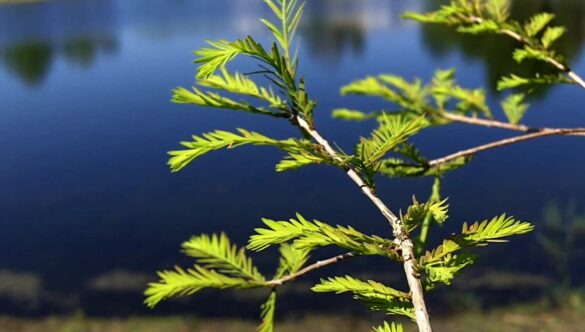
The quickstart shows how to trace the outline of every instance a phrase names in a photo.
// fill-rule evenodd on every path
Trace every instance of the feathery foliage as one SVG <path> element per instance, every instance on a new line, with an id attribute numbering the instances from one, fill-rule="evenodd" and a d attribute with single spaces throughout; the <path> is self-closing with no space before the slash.
<path id="1" fill-rule="evenodd" d="M 283 50 L 288 61 L 291 61 L 290 55 L 291 51 L 291 43 L 295 35 L 298 28 L 305 4 L 301 3 L 299 4 L 297 0 L 276 0 L 276 4 L 273 0 L 264 0 L 272 10 L 278 19 L 280 27 L 265 19 L 261 19 L 262 23 L 267 26 Z M 293 63 L 295 63 L 297 59 L 292 59 Z"/>
<path id="2" fill-rule="evenodd" d="M 453 255 L 449 254 L 443 257 L 441 261 L 431 265 L 431 264 L 425 266 L 426 277 L 424 281 L 425 283 L 425 288 L 427 291 L 431 290 L 440 284 L 450 285 L 455 276 L 464 268 L 475 263 L 477 256 L 469 253 L 462 253 L 457 255 Z"/>
<path id="3" fill-rule="evenodd" d="M 342 108 L 344 109 L 337 109 L 333 110 L 332 115 L 333 118 L 342 120 L 351 121 L 364 121 L 378 118 L 378 116 L 383 112 L 377 112 L 365 113 L 361 111 L 354 110 L 348 109 Z"/>
<path id="4" fill-rule="evenodd" d="M 385 256 L 396 260 L 399 257 L 396 251 L 394 242 L 377 236 L 368 236 L 358 231 L 351 227 L 338 226 L 334 227 L 319 221 L 309 221 L 299 214 L 295 218 L 288 221 L 276 221 L 268 219 L 263 219 L 264 224 L 269 228 L 256 228 L 256 234 L 251 236 L 248 246 L 249 249 L 258 251 L 263 250 L 273 245 L 293 241 L 292 246 L 298 250 L 311 250 L 320 247 L 330 246 L 332 245 L 349 250 L 361 255 L 376 255 Z"/>
<path id="5" fill-rule="evenodd" d="M 183 251 L 186 255 L 197 259 L 198 263 L 208 269 L 212 269 L 224 274 L 256 281 L 260 282 L 264 281 L 264 278 L 253 264 L 251 259 L 247 257 L 244 248 L 238 249 L 237 246 L 231 244 L 227 236 L 223 233 L 219 235 L 215 234 L 209 235 L 204 234 L 192 237 L 189 241 L 184 242 L 182 246 Z"/>
<path id="6" fill-rule="evenodd" d="M 440 225 L 441 225 L 447 220 L 448 216 L 448 207 L 447 200 L 439 201 L 430 201 L 426 203 L 419 203 L 416 199 L 416 197 L 413 197 L 413 204 L 408 207 L 407 213 L 403 216 L 401 218 L 405 225 L 410 228 L 416 227 L 418 225 L 423 223 L 424 219 L 428 216 L 430 217 L 432 221 Z"/>
<path id="7" fill-rule="evenodd" d="M 389 314 L 406 316 L 413 319 L 414 314 L 413 312 L 409 294 L 396 290 L 381 283 L 372 280 L 364 281 L 359 280 L 350 276 L 338 277 L 322 279 L 320 283 L 314 286 L 312 290 L 318 293 L 352 293 L 356 299 L 364 303 L 372 310 L 379 311 L 383 311 Z"/>
<path id="8" fill-rule="evenodd" d="M 533 230 L 533 226 L 529 223 L 515 220 L 514 218 L 501 215 L 490 220 L 486 220 L 469 225 L 465 222 L 460 235 L 455 235 L 448 239 L 444 240 L 442 244 L 420 257 L 419 263 L 425 270 L 426 274 L 425 285 L 427 290 L 433 289 L 438 283 L 449 284 L 458 272 L 465 267 L 471 265 L 476 261 L 476 256 L 466 252 L 454 254 L 463 249 L 475 247 L 481 247 L 491 243 L 506 242 L 508 237 L 512 236 L 525 234 Z"/>
<path id="9" fill-rule="evenodd" d="M 164 271 L 159 273 L 161 280 L 157 283 L 151 283 L 146 291 L 147 298 L 145 302 L 148 306 L 153 307 L 162 300 L 173 296 L 190 295 L 204 288 L 215 288 L 219 289 L 234 288 L 250 288 L 261 287 L 264 283 L 265 279 L 253 264 L 251 259 L 247 257 L 244 248 L 239 249 L 233 245 L 225 234 L 217 235 L 204 235 L 196 236 L 183 243 L 182 247 L 185 254 L 196 259 L 198 263 L 194 268 L 185 270 L 178 267 L 171 271 Z"/>
<path id="10" fill-rule="evenodd" d="M 199 85 L 224 91 L 256 98 L 267 102 L 271 108 L 286 112 L 287 106 L 281 97 L 275 93 L 271 87 L 267 88 L 257 86 L 255 82 L 245 75 L 237 72 L 233 75 L 228 72 L 225 68 L 221 68 L 222 76 L 213 75 L 204 80 L 198 81 Z"/>
<path id="11" fill-rule="evenodd" d="M 509 217 L 504 214 L 490 220 L 486 220 L 469 225 L 466 223 L 463 224 L 461 240 L 467 245 L 482 246 L 494 242 L 508 242 L 504 238 L 515 235 L 519 235 L 528 233 L 535 229 L 533 225 L 527 222 L 519 221 L 515 220 L 513 217 Z"/>
<path id="12" fill-rule="evenodd" d="M 220 289 L 237 288 L 242 289 L 259 287 L 259 284 L 242 278 L 230 277 L 212 270 L 209 270 L 196 264 L 193 269 L 184 270 L 178 267 L 175 270 L 159 272 L 160 282 L 150 283 L 145 293 L 146 297 L 145 303 L 151 308 L 155 306 L 160 302 L 168 298 L 178 296 L 191 295 L 205 288 L 213 288 Z"/>
<path id="13" fill-rule="evenodd" d="M 230 149 L 245 145 L 268 146 L 274 146 L 288 153 L 291 159 L 286 159 L 277 165 L 277 171 L 284 171 L 297 168 L 308 164 L 323 163 L 337 164 L 337 162 L 320 151 L 319 147 L 308 141 L 292 138 L 284 140 L 279 140 L 273 139 L 256 132 L 251 132 L 244 129 L 238 129 L 238 133 L 234 133 L 219 130 L 199 136 L 193 136 L 193 141 L 180 143 L 187 149 L 168 152 L 171 157 L 168 163 L 174 172 L 180 171 L 194 160 L 209 152 L 226 148 Z"/>
<path id="14" fill-rule="evenodd" d="M 416 134 L 423 128 L 424 124 L 421 118 L 413 120 L 399 116 L 389 117 L 383 114 L 379 119 L 380 126 L 372 132 L 372 138 L 362 138 L 360 143 L 356 148 L 356 155 L 362 160 L 364 164 L 369 166 L 374 164 L 388 153 L 406 141 L 410 137 Z"/>
<path id="15" fill-rule="evenodd" d="M 308 250 L 298 249 L 288 243 L 282 243 L 279 249 L 280 255 L 279 265 L 274 278 L 281 278 L 286 275 L 293 274 L 299 271 L 306 263 L 309 258 L 310 251 Z"/>
<path id="16" fill-rule="evenodd" d="M 512 94 L 503 101 L 501 105 L 508 120 L 512 124 L 517 124 L 521 121 L 529 107 L 529 104 L 524 103 L 525 95 L 523 94 Z"/>
<path id="17" fill-rule="evenodd" d="M 402 325 L 398 324 L 395 324 L 393 321 L 390 325 L 388 322 L 384 322 L 384 325 L 377 327 L 376 326 L 373 330 L 373 332 L 404 332 Z"/>
<path id="18" fill-rule="evenodd" d="M 387 297 L 408 299 L 409 295 L 403 292 L 399 291 L 375 281 L 370 280 L 366 281 L 362 281 L 349 276 L 345 276 L 343 277 L 337 277 L 325 279 L 322 279 L 320 283 L 314 286 L 312 290 L 319 293 L 333 293 L 340 294 L 349 292 L 359 296 L 378 296 Z"/>
<path id="19" fill-rule="evenodd" d="M 503 90 L 521 88 L 527 88 L 528 91 L 532 90 L 536 87 L 540 86 L 556 84 L 567 84 L 572 82 L 563 75 L 561 74 L 544 74 L 546 75 L 537 74 L 533 77 L 526 78 L 514 74 L 502 77 L 498 82 L 497 89 L 501 91 Z"/>
<path id="20" fill-rule="evenodd" d="M 270 294 L 267 300 L 261 307 L 261 315 L 262 323 L 257 327 L 257 332 L 274 332 L 274 319 L 276 308 L 277 293 L 274 289 Z"/>
<path id="21" fill-rule="evenodd" d="M 185 104 L 194 104 L 200 106 L 241 111 L 257 114 L 266 115 L 276 117 L 284 118 L 288 116 L 286 113 L 274 112 L 262 106 L 254 106 L 246 101 L 237 101 L 213 92 L 205 92 L 195 87 L 191 90 L 180 87 L 173 91 L 173 96 L 172 101 L 176 103 Z"/>

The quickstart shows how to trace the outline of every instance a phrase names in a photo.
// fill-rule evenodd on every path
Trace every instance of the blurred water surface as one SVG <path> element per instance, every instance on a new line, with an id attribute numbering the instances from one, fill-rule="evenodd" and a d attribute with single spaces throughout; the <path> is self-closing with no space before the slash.
<path id="1" fill-rule="evenodd" d="M 234 39 L 250 34 L 264 41 L 270 37 L 256 18 L 269 15 L 262 1 L 240 0 L 190 1 L 181 0 L 64 0 L 37 4 L 0 6 L 0 269 L 33 276 L 33 287 L 68 294 L 72 302 L 79 301 L 77 294 L 88 287 L 99 288 L 101 275 L 150 272 L 182 262 L 178 245 L 192 234 L 225 231 L 241 244 L 263 217 L 288 218 L 298 211 L 309 217 L 337 224 L 352 224 L 367 232 L 389 233 L 384 220 L 342 173 L 326 167 L 312 167 L 285 174 L 274 174 L 274 165 L 282 155 L 270 149 L 248 148 L 210 154 L 178 174 L 171 174 L 166 166 L 166 151 L 177 148 L 178 142 L 196 134 L 215 129 L 231 130 L 240 127 L 283 138 L 296 134 L 287 122 L 225 111 L 200 109 L 168 103 L 172 87 L 192 85 L 195 68 L 191 51 L 202 46 L 205 39 Z M 311 95 L 318 99 L 317 120 L 323 134 L 347 150 L 373 127 L 371 123 L 346 123 L 330 119 L 331 109 L 347 106 L 369 111 L 385 107 L 375 100 L 339 96 L 340 85 L 370 74 L 387 73 L 429 79 L 435 69 L 457 67 L 460 84 L 470 87 L 487 86 L 493 108 L 498 109 L 498 96 L 494 88 L 498 76 L 513 72 L 531 72 L 539 68 L 516 65 L 511 58 L 512 43 L 500 38 L 465 38 L 443 28 L 402 21 L 399 16 L 406 10 L 430 10 L 439 3 L 430 1 L 383 0 L 310 0 L 300 34 L 300 72 L 305 75 Z M 455 225 L 508 212 L 522 219 L 539 221 L 544 206 L 552 202 L 582 206 L 585 200 L 585 141 L 574 138 L 551 138 L 486 153 L 477 158 L 470 166 L 445 178 L 444 195 L 451 198 L 451 223 Z M 576 72 L 584 74 L 585 2 L 578 0 L 554 1 L 514 0 L 513 13 L 520 18 L 542 10 L 558 12 L 558 22 L 569 26 L 569 33 L 560 44 L 561 52 L 568 56 Z M 585 122 L 585 95 L 577 87 L 563 86 L 541 91 L 533 101 L 525 122 L 535 126 L 583 126 Z M 506 132 L 463 126 L 434 129 L 416 140 L 432 158 L 510 135 Z M 405 208 L 414 193 L 423 200 L 429 193 L 429 180 L 379 180 L 379 194 L 396 209 Z M 532 238 L 514 240 L 516 256 L 493 250 L 502 259 L 492 266 L 538 272 L 545 268 Z"/>

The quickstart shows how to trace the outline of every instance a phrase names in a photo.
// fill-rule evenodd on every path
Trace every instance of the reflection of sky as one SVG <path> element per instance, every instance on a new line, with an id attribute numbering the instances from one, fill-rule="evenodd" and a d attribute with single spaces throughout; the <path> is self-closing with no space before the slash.
<path id="1" fill-rule="evenodd" d="M 273 166 L 283 155 L 270 149 L 250 148 L 212 154 L 176 175 L 168 174 L 164 152 L 178 147 L 177 142 L 203 131 L 241 127 L 279 137 L 296 135 L 287 123 L 224 111 L 209 112 L 167 102 L 173 86 L 192 84 L 194 70 L 192 49 L 203 45 L 202 39 L 243 37 L 247 32 L 268 39 L 255 17 L 266 12 L 261 1 L 102 0 L 98 1 L 66 1 L 40 5 L 0 7 L 0 114 L 0 150 L 4 159 L 0 166 L 0 218 L 2 222 L 0 268 L 38 270 L 68 287 L 111 268 L 120 267 L 149 271 L 178 262 L 177 245 L 192 233 L 225 230 L 242 241 L 261 217 L 288 218 L 297 211 L 335 224 L 357 224 L 366 231 L 387 232 L 378 214 L 342 174 L 321 166 L 275 176 Z M 330 109 L 344 105 L 370 111 L 384 107 L 383 103 L 363 98 L 339 97 L 339 86 L 354 79 L 382 72 L 429 78 L 436 68 L 458 67 L 461 84 L 473 87 L 483 85 L 486 79 L 481 58 L 468 59 L 462 52 L 452 51 L 439 58 L 428 54 L 419 26 L 398 20 L 402 10 L 416 8 L 418 2 L 374 0 L 368 1 L 311 1 L 301 31 L 301 71 L 306 77 L 310 93 L 319 100 L 318 124 L 324 134 L 348 151 L 360 135 L 366 135 L 372 124 L 358 124 L 329 120 Z M 541 206 L 550 200 L 584 199 L 585 173 L 582 142 L 572 138 L 554 138 L 483 154 L 467 168 L 446 178 L 445 194 L 451 197 L 454 224 L 507 211 L 529 219 L 539 218 Z M 544 99 L 534 102 L 535 109 L 527 115 L 528 123 L 572 126 L 585 123 L 582 92 L 572 87 L 553 88 Z M 418 139 L 421 147 L 435 157 L 507 135 L 498 131 L 460 126 L 434 130 Z M 46 74 L 31 90 L 7 58 L 14 48 L 32 42 L 49 46 Z M 380 180 L 379 193 L 396 209 L 406 206 L 415 192 L 423 200 L 428 194 L 429 180 Z M 577 72 L 585 73 L 583 58 L 573 60 Z M 66 277 L 54 278 L 58 271 L 69 271 Z"/>

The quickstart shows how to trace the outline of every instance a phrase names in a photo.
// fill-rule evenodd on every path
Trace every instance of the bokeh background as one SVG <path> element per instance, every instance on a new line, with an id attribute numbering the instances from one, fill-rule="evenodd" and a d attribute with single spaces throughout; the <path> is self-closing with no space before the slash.
<path id="1" fill-rule="evenodd" d="M 210 154 L 175 175 L 166 167 L 166 153 L 191 135 L 217 129 L 231 130 L 240 127 L 283 138 L 296 134 L 286 122 L 225 111 L 170 104 L 171 88 L 192 85 L 195 68 L 192 51 L 204 45 L 204 39 L 236 39 L 250 34 L 265 42 L 271 37 L 257 20 L 270 14 L 261 0 L 67 0 L 0 5 L 0 317 L 0 330 L 15 331 L 26 328 L 110 331 L 155 329 L 198 331 L 251 331 L 263 293 L 202 293 L 194 298 L 165 303 L 153 311 L 143 308 L 141 294 L 147 282 L 156 280 L 155 270 L 191 263 L 180 254 L 178 245 L 192 234 L 224 231 L 242 245 L 263 216 L 283 220 L 297 213 L 334 224 L 354 225 L 361 230 L 382 235 L 390 233 L 383 219 L 342 173 L 326 167 L 311 167 L 279 175 L 273 169 L 281 154 L 268 148 L 245 148 Z M 453 292 L 441 291 L 431 297 L 433 311 L 441 322 L 485 318 L 522 328 L 528 324 L 561 324 L 585 317 L 581 288 L 584 284 L 585 232 L 585 142 L 577 137 L 543 139 L 484 153 L 462 170 L 446 176 L 442 192 L 451 202 L 449 225 L 435 233 L 435 242 L 459 228 L 463 222 L 484 219 L 505 212 L 537 224 L 536 233 L 484 251 L 483 260 L 455 282 Z M 339 95 L 341 85 L 370 74 L 387 73 L 429 79 L 436 69 L 458 68 L 458 81 L 465 87 L 486 87 L 492 108 L 497 109 L 501 95 L 494 90 L 498 77 L 512 73 L 530 73 L 540 69 L 537 64 L 517 65 L 510 56 L 515 43 L 504 38 L 461 36 L 446 28 L 400 20 L 404 10 L 434 10 L 442 1 L 420 0 L 310 0 L 300 31 L 300 68 L 312 96 L 319 100 L 316 118 L 323 134 L 347 150 L 373 127 L 374 123 L 351 123 L 330 119 L 331 110 L 340 106 L 375 111 L 388 106 L 376 100 Z M 321 332 L 332 326 L 356 328 L 372 316 L 346 296 L 310 296 L 308 289 L 316 275 L 287 288 L 279 309 L 282 320 L 307 320 Z M 567 57 L 577 73 L 585 74 L 585 3 L 581 0 L 513 0 L 512 15 L 520 20 L 540 11 L 553 11 L 570 32 L 559 42 L 559 51 Z M 575 86 L 554 86 L 538 92 L 524 121 L 534 126 L 576 127 L 585 125 L 585 93 Z M 416 141 L 433 158 L 511 135 L 494 129 L 457 125 L 430 130 Z M 414 193 L 423 200 L 430 194 L 430 179 L 379 180 L 378 191 L 396 209 L 407 207 Z M 324 270 L 326 275 L 350 272 L 400 284 L 400 267 L 375 260 L 358 260 Z M 254 257 L 261 267 L 272 270 L 276 258 L 270 253 Z M 442 327 L 451 332 L 463 323 Z M 576 323 L 565 331 L 581 331 Z"/>

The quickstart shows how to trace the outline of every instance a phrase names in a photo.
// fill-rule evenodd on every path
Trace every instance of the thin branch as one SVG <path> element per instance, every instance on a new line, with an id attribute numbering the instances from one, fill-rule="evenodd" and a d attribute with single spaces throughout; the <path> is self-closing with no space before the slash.
<path id="1" fill-rule="evenodd" d="M 564 73 L 572 80 L 583 88 L 585 89 L 585 81 L 579 75 L 572 71 L 572 69 L 562 64 L 555 59 L 547 56 L 546 59 L 547 62 L 560 71 Z M 519 34 L 511 30 L 507 29 L 501 29 L 499 33 L 506 35 L 519 42 L 532 47 L 531 43 Z M 483 19 L 479 17 L 473 16 L 468 17 L 472 23 L 482 23 Z"/>
<path id="2" fill-rule="evenodd" d="M 527 132 L 538 131 L 538 129 L 533 128 L 523 125 L 518 125 L 492 120 L 471 117 L 455 114 L 448 112 L 439 112 L 440 116 L 448 120 L 470 124 L 493 128 L 498 128 L 516 131 Z"/>
<path id="3" fill-rule="evenodd" d="M 460 115 L 455 114 L 447 112 L 441 112 L 440 115 L 444 118 L 453 121 L 475 125 L 493 128 L 498 128 L 529 133 L 553 131 L 568 131 L 569 133 L 564 135 L 577 136 L 585 136 L 585 133 L 578 131 L 579 128 L 575 128 L 578 132 L 570 132 L 575 129 L 567 128 L 542 128 L 530 127 L 525 125 L 519 124 L 512 124 L 495 120 L 476 118 Z"/>
<path id="4" fill-rule="evenodd" d="M 302 269 L 297 272 L 278 279 L 274 279 L 266 282 L 266 285 L 274 287 L 276 286 L 280 286 L 285 283 L 292 281 L 304 275 L 321 268 L 357 256 L 352 252 L 342 254 L 331 258 L 319 261 Z"/>
<path id="5" fill-rule="evenodd" d="M 415 310 L 415 318 L 420 332 L 432 332 L 430 321 L 424 298 L 424 294 L 422 285 L 419 274 L 417 272 L 416 259 L 413 242 L 410 238 L 401 220 L 390 210 L 364 181 L 356 170 L 350 166 L 347 167 L 346 173 L 361 189 L 364 194 L 371 200 L 389 222 L 393 230 L 393 234 L 401 251 L 406 278 L 409 286 L 413 306 Z M 342 159 L 334 148 L 332 148 L 328 141 L 325 139 L 301 117 L 296 116 L 295 119 L 299 126 L 309 134 L 317 143 L 321 145 L 328 154 L 333 158 L 342 162 Z"/>
<path id="6" fill-rule="evenodd" d="M 581 134 L 585 134 L 585 128 L 578 128 L 574 129 L 563 129 L 549 130 L 528 134 L 506 139 L 501 140 L 462 151 L 437 159 L 430 161 L 429 164 L 431 167 L 443 164 L 454 160 L 463 157 L 473 156 L 477 153 L 501 147 L 539 138 L 550 136 L 560 136 L 580 133 Z"/>

